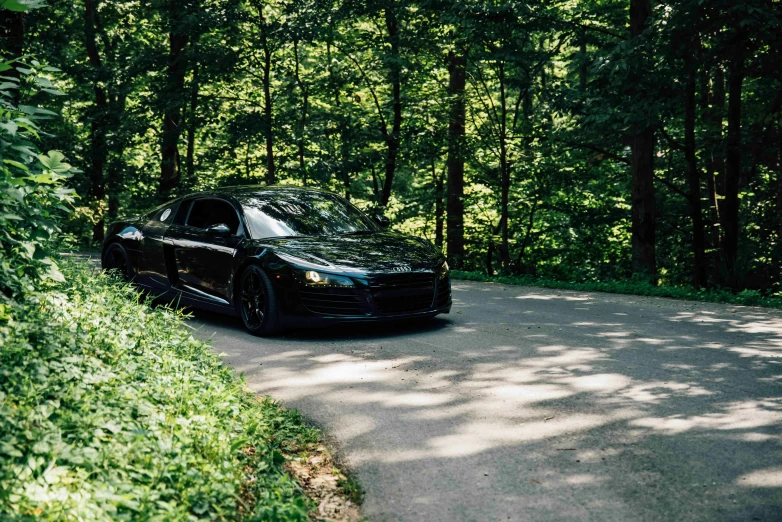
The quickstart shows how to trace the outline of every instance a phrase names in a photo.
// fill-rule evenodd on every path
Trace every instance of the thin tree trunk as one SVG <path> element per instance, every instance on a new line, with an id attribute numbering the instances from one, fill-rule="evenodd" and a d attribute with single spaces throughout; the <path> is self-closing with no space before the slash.
<path id="1" fill-rule="evenodd" d="M 464 245 L 464 209 L 463 204 L 464 182 L 464 159 L 462 149 L 464 144 L 465 128 L 465 104 L 466 60 L 463 55 L 449 51 L 449 79 L 448 92 L 450 99 L 448 138 L 447 179 L 447 228 L 446 232 L 447 246 L 447 252 L 449 263 L 453 268 L 459 268 L 463 266 L 465 252 Z"/>
<path id="2" fill-rule="evenodd" d="M 397 158 L 400 145 L 400 135 L 402 118 L 401 87 L 400 42 L 398 23 L 395 12 L 395 7 L 385 8 L 385 19 L 391 51 L 391 56 L 389 64 L 389 78 L 392 89 L 393 119 L 391 133 L 386 135 L 387 148 L 386 171 L 381 198 L 381 205 L 386 206 L 389 202 L 397 164 Z"/>
<path id="3" fill-rule="evenodd" d="M 98 211 L 102 212 L 100 206 L 106 195 L 106 191 L 104 171 L 107 153 L 106 138 L 106 121 L 108 114 L 108 101 L 101 80 L 103 66 L 97 46 L 95 28 L 97 24 L 96 19 L 98 15 L 95 4 L 93 0 L 85 0 L 85 46 L 89 63 L 92 68 L 93 78 L 93 88 L 95 96 L 95 104 L 92 114 L 90 133 L 90 158 L 91 162 L 89 175 L 91 187 L 90 195 L 98 205 Z M 102 242 L 104 238 L 104 218 L 102 214 L 93 226 L 93 242 Z"/>
<path id="4" fill-rule="evenodd" d="M 193 180 L 195 175 L 194 168 L 195 135 L 197 128 L 197 112 L 199 96 L 199 74 L 200 64 L 196 62 L 193 71 L 193 77 L 190 92 L 190 102 L 188 123 L 187 136 L 186 169 L 186 174 L 189 180 Z"/>
<path id="5" fill-rule="evenodd" d="M 532 231 L 534 224 L 535 213 L 538 207 L 538 197 L 536 193 L 535 199 L 531 208 L 524 237 L 517 258 L 516 267 L 518 273 L 522 273 L 522 264 L 525 256 L 526 250 L 530 243 L 532 236 Z"/>
<path id="6" fill-rule="evenodd" d="M 264 116 L 264 124 L 267 169 L 266 176 L 266 184 L 269 185 L 276 183 L 276 178 L 273 142 L 273 112 L 271 92 L 271 52 L 265 32 L 266 31 L 262 31 L 262 44 L 264 56 L 263 69 Z M 263 16 L 261 13 L 261 19 L 263 22 Z"/>
<path id="7" fill-rule="evenodd" d="M 182 9 L 176 0 L 169 0 L 169 15 L 171 19 L 171 27 L 169 35 L 169 50 L 166 73 L 166 86 L 163 93 L 164 112 L 162 137 L 160 191 L 166 193 L 178 186 L 180 178 L 180 158 L 178 147 L 181 130 L 181 113 L 182 97 L 185 85 L 186 63 L 184 51 L 188 42 L 188 35 L 182 32 Z"/>
<path id="8" fill-rule="evenodd" d="M 705 153 L 706 163 L 706 176 L 710 213 L 710 230 L 712 254 L 710 264 L 716 266 L 721 246 L 720 209 L 720 193 L 718 186 L 724 176 L 716 177 L 724 171 L 724 164 L 720 148 L 722 141 L 721 125 L 725 99 L 724 82 L 721 70 L 718 66 L 712 78 L 708 72 L 704 70 L 701 88 L 701 108 L 706 129 L 706 149 Z"/>
<path id="9" fill-rule="evenodd" d="M 119 213 L 120 201 L 119 196 L 122 192 L 123 184 L 121 177 L 124 165 L 123 157 L 126 146 L 126 142 L 123 133 L 116 132 L 114 135 L 108 150 L 109 155 L 106 184 L 106 188 L 108 195 L 108 216 L 110 221 L 115 221 L 118 217 Z M 108 124 L 113 128 L 118 129 L 121 125 L 121 118 L 126 108 L 127 95 L 121 92 L 118 96 L 109 98 L 109 103 L 111 118 Z M 122 86 L 117 86 L 119 90 Z"/>
<path id="10" fill-rule="evenodd" d="M 782 121 L 778 129 L 777 158 L 776 202 L 776 223 L 777 227 L 776 250 L 776 278 L 778 283 L 782 283 Z"/>
<path id="11" fill-rule="evenodd" d="M 443 194 L 444 182 L 442 173 L 437 173 L 435 159 L 434 156 L 431 160 L 432 175 L 434 179 L 435 191 L 435 245 L 438 250 L 442 250 L 444 237 L 444 207 Z"/>
<path id="12" fill-rule="evenodd" d="M 337 108 L 336 112 L 337 128 L 339 135 L 340 160 L 339 173 L 343 184 L 345 188 L 345 195 L 346 199 L 350 200 L 351 183 L 350 176 L 350 171 L 348 167 L 349 148 L 347 126 L 344 115 L 341 110 L 340 89 L 334 73 L 331 50 L 331 31 L 327 43 L 327 57 L 329 77 L 329 84 L 333 92 L 335 108 Z M 379 202 L 380 193 L 375 175 L 374 166 L 372 166 L 375 199 Z"/>
<path id="13" fill-rule="evenodd" d="M 685 52 L 685 67 L 687 71 L 686 91 L 685 92 L 684 145 L 685 159 L 688 167 L 687 172 L 689 195 L 689 206 L 693 228 L 692 235 L 694 259 L 693 276 L 693 284 L 697 289 L 706 285 L 705 237 L 701 206 L 700 171 L 697 166 L 695 134 L 696 114 L 696 99 L 697 67 L 692 56 Z"/>
<path id="14" fill-rule="evenodd" d="M 294 40 L 295 76 L 296 81 L 302 96 L 302 101 L 301 114 L 299 124 L 297 144 L 300 174 L 305 187 L 307 184 L 307 176 L 305 162 L 305 131 L 308 112 L 308 101 L 309 91 L 308 87 L 302 80 L 300 76 L 300 64 L 298 48 L 298 41 Z"/>
<path id="15" fill-rule="evenodd" d="M 488 276 L 494 276 L 493 259 L 494 244 L 492 240 L 490 240 L 487 250 L 486 257 L 486 270 Z"/>
<path id="16" fill-rule="evenodd" d="M 653 164 L 655 143 L 654 130 L 650 124 L 643 124 L 634 129 L 631 144 L 632 198 L 632 268 L 634 274 L 644 274 L 652 284 L 656 284 L 655 233 L 655 221 L 654 168 Z M 630 0 L 630 23 L 632 36 L 636 38 L 640 36 L 652 11 L 650 0 Z"/>
<path id="17" fill-rule="evenodd" d="M 510 177 L 510 166 L 508 158 L 507 141 L 507 114 L 504 69 L 504 62 L 498 63 L 498 75 L 500 91 L 500 129 L 499 142 L 500 148 L 501 192 L 500 227 L 501 241 L 499 247 L 499 257 L 501 268 L 504 272 L 509 272 L 511 262 L 509 246 L 509 199 Z"/>
<path id="18" fill-rule="evenodd" d="M 739 187 L 741 176 L 741 98 L 745 73 L 744 54 L 745 39 L 740 34 L 734 43 L 729 66 L 728 91 L 728 112 L 727 117 L 728 123 L 726 149 L 725 194 L 722 216 L 723 220 L 724 237 L 722 253 L 730 285 L 735 288 L 739 285 L 739 276 L 736 264 L 738 252 L 739 228 Z"/>

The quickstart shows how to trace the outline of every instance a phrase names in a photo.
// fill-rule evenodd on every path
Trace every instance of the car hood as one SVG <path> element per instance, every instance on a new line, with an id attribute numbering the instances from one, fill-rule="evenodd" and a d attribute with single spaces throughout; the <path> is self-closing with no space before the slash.
<path id="1" fill-rule="evenodd" d="M 275 254 L 286 261 L 303 268 L 323 269 L 337 271 L 370 273 L 398 271 L 434 270 L 442 258 L 426 240 L 395 233 L 383 232 L 369 235 L 356 235 L 268 239 L 252 241 L 256 246 L 272 249 Z"/>

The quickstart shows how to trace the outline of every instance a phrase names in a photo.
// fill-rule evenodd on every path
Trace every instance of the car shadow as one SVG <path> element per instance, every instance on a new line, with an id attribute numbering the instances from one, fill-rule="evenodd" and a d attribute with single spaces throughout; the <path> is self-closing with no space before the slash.
<path id="1" fill-rule="evenodd" d="M 331 325 L 296 329 L 289 329 L 276 334 L 273 338 L 294 341 L 310 342 L 314 340 L 353 340 L 387 338 L 435 332 L 451 326 L 452 322 L 445 316 L 438 316 L 433 318 L 384 321 L 380 322 L 352 322 L 336 323 Z M 236 317 L 204 310 L 189 308 L 182 308 L 191 318 L 196 327 L 231 329 L 233 334 L 240 333 L 250 338 L 257 338 L 245 330 L 240 320 Z"/>

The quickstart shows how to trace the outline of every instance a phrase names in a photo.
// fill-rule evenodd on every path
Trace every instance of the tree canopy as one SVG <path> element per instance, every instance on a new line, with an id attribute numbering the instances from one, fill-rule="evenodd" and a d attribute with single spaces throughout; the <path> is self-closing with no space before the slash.
<path id="1" fill-rule="evenodd" d="M 60 149 L 78 171 L 68 181 L 79 196 L 76 213 L 66 228 L 87 242 L 102 240 L 106 222 L 191 190 L 231 184 L 296 184 L 338 191 L 363 208 L 383 206 L 398 230 L 425 236 L 444 249 L 452 266 L 489 273 L 524 274 L 579 281 L 636 277 L 667 285 L 719 286 L 779 291 L 782 245 L 782 5 L 772 0 L 628 0 L 489 1 L 397 0 L 69 0 L 26 12 L 2 11 L 0 26 L 6 81 L 35 81 L 47 92 L 17 90 L 19 107 L 42 105 L 59 114 L 40 149 Z"/>

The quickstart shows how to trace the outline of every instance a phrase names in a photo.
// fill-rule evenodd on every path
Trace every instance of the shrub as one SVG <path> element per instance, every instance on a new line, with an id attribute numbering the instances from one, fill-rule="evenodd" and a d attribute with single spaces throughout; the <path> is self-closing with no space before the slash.
<path id="1" fill-rule="evenodd" d="M 14 316 L 0 324 L 0 518 L 48 520 L 190 520 L 194 519 L 305 520 L 312 506 L 296 485 L 282 470 L 282 452 L 317 440 L 317 431 L 303 426 L 296 413 L 283 410 L 269 400 L 259 401 L 220 361 L 207 344 L 194 338 L 175 311 L 164 308 L 150 309 L 131 288 L 84 267 L 64 265 L 65 280 L 14 304 Z"/>
<path id="2" fill-rule="evenodd" d="M 0 318 L 7 318 L 11 301 L 24 293 L 33 291 L 39 281 L 46 279 L 62 280 L 62 276 L 50 254 L 51 240 L 59 231 L 57 224 L 58 216 L 68 211 L 66 204 L 73 202 L 73 191 L 62 186 L 61 182 L 70 176 L 74 170 L 56 150 L 41 155 L 34 142 L 41 132 L 36 122 L 50 117 L 53 113 L 44 109 L 16 103 L 13 93 L 22 89 L 18 79 L 4 75 L 0 88 Z M 0 72 L 11 69 L 10 62 L 0 62 Z"/>

